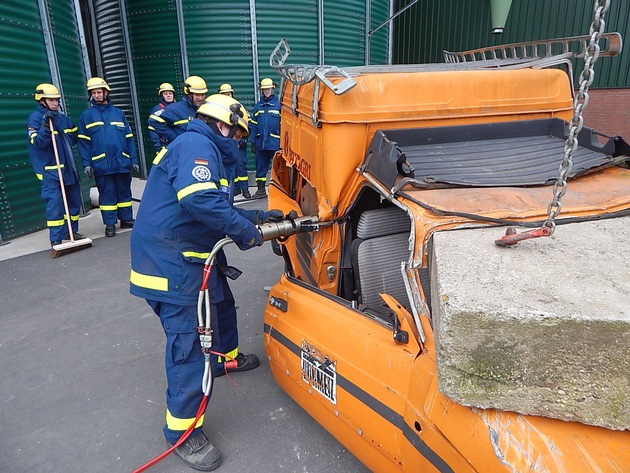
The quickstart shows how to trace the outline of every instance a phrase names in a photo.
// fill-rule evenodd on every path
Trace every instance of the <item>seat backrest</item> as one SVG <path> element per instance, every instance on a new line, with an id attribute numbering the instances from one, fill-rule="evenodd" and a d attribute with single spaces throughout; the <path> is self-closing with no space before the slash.
<path id="1" fill-rule="evenodd" d="M 360 290 L 360 302 L 368 308 L 378 310 L 382 308 L 385 303 L 378 293 L 387 293 L 394 297 L 410 311 L 410 302 L 407 294 L 401 269 L 401 263 L 409 258 L 408 242 L 411 228 L 411 221 L 405 212 L 397 207 L 388 207 L 362 212 L 357 227 L 357 234 L 358 238 L 353 245 L 353 264 L 357 282 L 357 286 Z"/>
<path id="2" fill-rule="evenodd" d="M 357 227 L 357 238 L 364 240 L 397 233 L 410 233 L 411 229 L 411 220 L 404 210 L 394 206 L 368 210 L 360 215 Z"/>

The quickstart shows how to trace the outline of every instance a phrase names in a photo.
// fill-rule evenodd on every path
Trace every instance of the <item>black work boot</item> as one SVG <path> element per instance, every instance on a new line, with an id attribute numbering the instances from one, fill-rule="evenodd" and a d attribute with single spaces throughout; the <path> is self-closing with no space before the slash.
<path id="1" fill-rule="evenodd" d="M 105 236 L 108 237 L 113 237 L 117 234 L 116 233 L 115 225 L 106 225 L 105 232 Z"/>
<path id="2" fill-rule="evenodd" d="M 242 190 L 240 189 L 234 189 L 234 197 L 235 197 L 241 194 Z"/>
<path id="3" fill-rule="evenodd" d="M 246 355 L 242 353 L 238 353 L 238 354 L 233 360 L 229 360 L 225 362 L 223 366 L 215 376 L 215 377 L 220 377 L 228 373 L 247 371 L 252 370 L 260 366 L 260 361 L 256 354 L 252 354 Z"/>
<path id="4" fill-rule="evenodd" d="M 246 199 L 251 199 L 252 197 L 248 189 L 243 189 L 242 194 L 243 192 L 243 197 Z"/>
<path id="5" fill-rule="evenodd" d="M 263 181 L 258 181 L 257 183 L 258 189 L 252 198 L 257 199 L 265 198 L 267 195 L 265 189 L 265 182 Z"/>
<path id="6" fill-rule="evenodd" d="M 213 471 L 221 465 L 222 459 L 219 450 L 211 444 L 203 432 L 199 433 L 189 438 L 180 446 L 176 448 L 174 452 L 189 466 L 194 469 L 201 471 Z"/>
<path id="7" fill-rule="evenodd" d="M 126 220 L 120 222 L 120 228 L 122 229 L 133 228 L 135 221 L 136 220 Z"/>

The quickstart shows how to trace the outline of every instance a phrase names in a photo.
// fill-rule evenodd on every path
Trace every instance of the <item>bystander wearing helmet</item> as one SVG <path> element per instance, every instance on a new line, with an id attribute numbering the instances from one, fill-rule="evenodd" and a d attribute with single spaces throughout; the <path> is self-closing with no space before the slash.
<path id="1" fill-rule="evenodd" d="M 89 96 L 90 106 L 80 115 L 78 135 L 79 141 L 79 151 L 86 176 L 95 179 L 99 194 L 99 203 L 106 237 L 114 237 L 116 233 L 115 225 L 119 219 L 121 228 L 132 228 L 134 224 L 132 204 L 131 171 L 139 172 L 139 168 L 135 142 L 132 131 L 123 111 L 112 105 L 109 95 L 111 89 L 105 80 L 99 77 L 94 77 L 89 79 L 86 85 Z"/>
<path id="2" fill-rule="evenodd" d="M 245 199 L 251 199 L 251 195 L 249 191 L 249 183 L 247 164 L 247 138 L 245 136 L 239 140 L 239 159 L 237 163 L 234 180 L 234 197 L 242 194 Z M 218 87 L 217 92 L 230 97 L 234 97 L 234 91 L 231 85 L 225 82 Z"/>
<path id="3" fill-rule="evenodd" d="M 69 239 L 69 231 L 66 219 L 58 168 L 60 167 L 69 210 L 73 237 L 80 240 L 84 236 L 78 233 L 78 225 L 81 208 L 81 196 L 80 181 L 71 147 L 77 142 L 77 127 L 71 119 L 60 111 L 60 103 L 61 95 L 57 87 L 48 83 L 43 83 L 36 86 L 34 97 L 38 103 L 35 111 L 28 117 L 26 125 L 28 138 L 28 147 L 30 160 L 36 175 L 42 185 L 41 197 L 46 203 L 46 224 L 48 228 L 51 246 L 61 244 L 63 239 Z M 53 144 L 54 138 L 59 160 L 58 167 Z M 52 120 L 54 135 L 51 133 L 50 124 Z"/>
<path id="4" fill-rule="evenodd" d="M 161 111 L 157 111 L 150 116 L 148 122 L 149 127 L 152 127 L 158 136 L 162 147 L 171 142 L 178 136 L 186 131 L 188 124 L 194 117 L 199 106 L 204 102 L 208 90 L 206 83 L 202 77 L 192 75 L 186 78 L 183 87 L 184 96 L 181 100 L 167 105 L 165 109 Z"/>
<path id="5" fill-rule="evenodd" d="M 150 119 L 157 119 L 162 112 L 167 106 L 175 101 L 175 90 L 171 83 L 163 82 L 158 87 L 159 102 L 150 110 Z M 164 145 L 154 127 L 149 119 L 148 127 L 150 138 L 156 152 L 160 151 Z"/>
<path id="6" fill-rule="evenodd" d="M 256 198 L 262 198 L 266 197 L 265 187 L 270 164 L 276 151 L 280 149 L 280 104 L 273 92 L 276 85 L 270 78 L 263 78 L 259 84 L 259 88 L 263 95 L 262 97 L 255 105 L 252 113 L 250 127 L 250 139 L 252 152 L 255 152 L 256 170 L 255 177 L 258 190 L 253 197 Z"/>
<path id="7" fill-rule="evenodd" d="M 262 244 L 262 235 L 255 225 L 283 217 L 282 211 L 245 210 L 234 207 L 229 176 L 233 175 L 239 155 L 238 141 L 248 133 L 248 116 L 241 104 L 231 97 L 215 94 L 200 106 L 185 132 L 168 145 L 149 175 L 131 238 L 131 262 L 130 291 L 133 295 L 144 298 L 160 319 L 166 338 L 165 363 L 168 388 L 166 392 L 166 422 L 163 432 L 168 443 L 173 446 L 194 421 L 203 397 L 202 384 L 204 360 L 198 333 L 197 300 L 204 273 L 204 264 L 214 245 L 224 237 L 229 236 L 242 251 Z M 213 336 L 212 350 L 223 355 L 211 355 L 212 376 L 254 369 L 261 363 L 256 355 L 245 355 L 239 351 L 235 301 L 227 281 L 241 276 L 239 270 L 228 265 L 226 255 L 220 251 L 208 283 Z M 208 440 L 203 430 L 204 416 L 196 423 L 190 437 L 174 451 L 190 466 L 198 470 L 211 471 L 221 464 L 221 454 Z"/>

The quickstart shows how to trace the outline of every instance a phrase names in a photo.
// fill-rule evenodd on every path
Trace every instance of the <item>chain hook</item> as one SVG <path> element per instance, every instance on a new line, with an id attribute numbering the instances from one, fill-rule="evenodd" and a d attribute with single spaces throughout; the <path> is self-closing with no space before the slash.
<path id="1" fill-rule="evenodd" d="M 550 230 L 549 236 L 553 235 L 556 227 L 555 220 L 560 213 L 562 208 L 561 200 L 568 188 L 567 179 L 570 174 L 573 163 L 573 157 L 578 144 L 577 137 L 583 126 L 583 110 L 588 105 L 589 99 L 588 89 L 593 82 L 595 76 L 594 69 L 594 64 L 598 59 L 600 51 L 599 40 L 604 31 L 605 25 L 604 17 L 610 6 L 610 0 L 599 1 L 595 0 L 593 21 L 590 27 L 590 37 L 584 60 L 584 68 L 579 78 L 580 85 L 579 90 L 574 99 L 573 107 L 574 113 L 570 123 L 569 134 L 564 145 L 564 155 L 559 170 L 558 178 L 553 187 L 553 197 L 547 209 L 548 218 L 542 225 Z"/>
<path id="2" fill-rule="evenodd" d="M 553 197 L 547 208 L 548 217 L 541 228 L 530 230 L 518 234 L 514 228 L 508 228 L 505 236 L 495 241 L 498 246 L 513 246 L 519 241 L 546 236 L 552 236 L 555 231 L 556 225 L 555 221 L 562 209 L 561 199 L 566 194 L 568 187 L 567 179 L 570 175 L 573 163 L 573 156 L 578 145 L 578 135 L 583 127 L 583 111 L 589 103 L 588 89 L 594 80 L 594 64 L 598 59 L 600 52 L 599 40 L 605 29 L 604 17 L 610 6 L 610 0 L 595 0 L 593 21 L 589 31 L 590 36 L 584 59 L 584 68 L 579 77 L 580 86 L 573 103 L 573 116 L 570 122 L 569 133 L 564 145 L 564 155 L 559 170 L 558 177 L 553 186 Z"/>

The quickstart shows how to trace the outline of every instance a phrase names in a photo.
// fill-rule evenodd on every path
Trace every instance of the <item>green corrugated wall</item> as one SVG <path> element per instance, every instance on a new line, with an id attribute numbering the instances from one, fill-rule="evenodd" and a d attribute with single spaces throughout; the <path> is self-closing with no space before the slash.
<path id="1" fill-rule="evenodd" d="M 370 64 L 387 63 L 389 48 L 393 51 L 392 63 L 441 62 L 443 50 L 458 51 L 505 43 L 587 34 L 592 18 L 593 2 L 589 0 L 513 0 L 504 35 L 490 35 L 490 0 L 421 0 L 394 20 L 394 45 L 389 44 L 389 24 L 381 28 L 370 37 Z M 51 81 L 38 2 L 3 2 L 0 7 L 0 106 L 4 112 L 0 153 L 0 234 L 5 241 L 45 227 L 44 203 L 39 197 L 40 187 L 32 172 L 26 146 L 25 119 L 36 106 L 32 96 L 35 84 Z M 381 0 L 349 0 L 345 2 L 310 0 L 259 0 L 253 3 L 256 14 L 259 77 L 278 78 L 268 64 L 269 54 L 283 36 L 292 47 L 291 63 L 323 63 L 342 67 L 363 64 L 366 59 L 366 36 L 392 14 L 409 4 L 411 0 L 394 0 L 390 13 L 390 2 Z M 235 88 L 237 97 L 248 107 L 252 107 L 255 95 L 250 5 L 249 0 L 220 1 L 182 0 L 189 71 L 206 79 L 212 93 L 220 83 L 229 82 Z M 125 0 L 141 123 L 146 135 L 147 113 L 157 101 L 157 85 L 163 81 L 173 82 L 181 98 L 182 62 L 176 0 Z M 57 63 L 68 114 L 76 121 L 86 105 L 86 98 L 82 51 L 75 17 L 73 0 L 45 0 L 57 53 Z M 603 59 L 598 65 L 594 87 L 630 87 L 630 54 L 627 49 L 620 57 Z M 619 31 L 624 38 L 630 38 L 630 0 L 614 0 L 606 17 L 606 31 Z M 323 14 L 323 59 L 320 55 L 319 14 Z M 146 161 L 152 161 L 152 146 L 145 140 Z M 83 179 L 85 203 L 90 181 Z"/>
<path id="2" fill-rule="evenodd" d="M 106 51 L 110 44 L 123 42 L 121 18 L 113 18 L 121 5 L 125 7 L 134 73 L 141 127 L 145 138 L 145 159 L 149 164 L 154 156 L 145 126 L 149 111 L 157 101 L 157 85 L 162 82 L 171 82 L 176 87 L 178 100 L 182 94 L 183 71 L 177 10 L 178 3 L 182 5 L 189 73 L 204 76 L 212 94 L 222 82 L 230 82 L 236 91 L 236 97 L 251 109 L 255 100 L 251 7 L 255 8 L 257 29 L 258 76 L 279 79 L 269 65 L 269 55 L 280 39 L 285 37 L 293 49 L 289 62 L 308 64 L 323 63 L 340 66 L 364 64 L 366 31 L 385 21 L 389 14 L 390 2 L 378 0 L 350 0 L 344 3 L 314 0 L 242 0 L 209 2 L 197 0 L 127 0 L 119 2 L 95 1 L 97 32 L 92 32 L 100 41 L 101 54 L 95 54 L 107 69 L 106 74 L 116 92 L 113 101 L 130 115 L 132 97 L 127 94 L 123 68 L 116 66 L 126 64 L 125 50 L 117 45 Z M 4 241 L 45 228 L 44 202 L 40 198 L 40 186 L 34 175 L 28 159 L 25 124 L 27 117 L 34 109 L 33 89 L 40 82 L 53 82 L 63 91 L 67 114 L 76 121 L 87 105 L 83 50 L 80 38 L 74 8 L 76 3 L 86 9 L 89 2 L 69 0 L 41 0 L 49 15 L 60 81 L 54 81 L 49 66 L 38 2 L 3 2 L 0 6 L 0 105 L 4 113 L 0 136 L 3 145 L 0 149 L 0 235 Z M 370 63 L 383 65 L 388 59 L 389 29 L 389 25 L 378 30 L 371 39 Z M 323 13 L 323 60 L 319 53 L 319 15 Z M 89 188 L 93 182 L 83 178 L 84 203 L 89 204 Z M 369 11 L 371 15 L 367 26 L 365 17 Z M 253 170 L 253 156 L 249 164 Z"/>
<path id="3" fill-rule="evenodd" d="M 340 66 L 363 65 L 365 58 L 366 0 L 350 0 L 343 3 L 324 1 L 324 60 L 319 59 L 318 0 L 257 0 L 255 4 L 256 38 L 259 78 L 270 77 L 279 82 L 278 76 L 269 65 L 269 56 L 281 38 L 286 38 L 292 50 L 289 62 L 301 64 L 325 63 Z M 214 93 L 221 83 L 230 83 L 235 91 L 235 96 L 250 110 L 255 102 L 255 91 L 250 2 L 246 0 L 208 2 L 197 0 L 183 0 L 182 4 L 189 73 L 202 76 L 206 80 L 210 93 Z M 141 116 L 148 117 L 149 111 L 157 102 L 157 85 L 162 82 L 171 82 L 177 90 L 177 99 L 181 98 L 183 77 L 176 1 L 127 0 L 127 12 Z M 389 29 L 386 25 L 374 35 L 371 47 L 371 63 L 382 64 L 387 61 L 388 35 Z M 378 25 L 388 17 L 389 2 L 372 0 L 372 25 Z M 146 158 L 149 164 L 153 156 L 151 143 L 145 138 Z M 254 168 L 253 158 L 250 154 L 250 169 Z"/>
<path id="4" fill-rule="evenodd" d="M 347 0 L 343 2 L 324 2 L 325 31 L 324 36 L 327 46 L 325 50 L 325 63 L 340 66 L 352 66 L 363 65 L 365 61 L 365 41 L 366 29 L 365 12 L 365 0 Z M 342 45 L 347 45 L 352 47 L 339 47 Z"/>
<path id="5" fill-rule="evenodd" d="M 503 34 L 494 35 L 490 33 L 491 22 L 490 0 L 448 0 L 434 1 L 422 0 L 397 18 L 394 24 L 395 35 L 393 63 L 417 63 L 442 62 L 442 50 L 461 51 L 494 45 L 571 36 L 588 35 L 593 16 L 594 2 L 590 0 L 513 0 Z M 630 53 L 626 43 L 625 52 L 614 58 L 606 58 L 596 65 L 596 76 L 593 86 L 603 88 L 630 87 Z M 618 31 L 626 41 L 630 41 L 630 0 L 613 0 L 606 16 L 606 32 Z M 398 10 L 411 2 L 409 0 L 396 0 L 395 5 Z M 584 65 L 579 60 L 574 67 L 576 78 Z"/>
<path id="6" fill-rule="evenodd" d="M 158 101 L 157 88 L 161 82 L 170 82 L 176 89 L 176 99 L 180 99 L 182 94 L 181 88 L 183 83 L 181 53 L 176 10 L 174 1 L 160 2 L 152 0 L 134 0 L 127 2 L 127 19 L 134 63 L 136 83 L 141 118 L 145 120 L 137 124 L 143 128 L 145 159 L 149 164 L 152 160 L 154 155 L 153 146 L 149 139 L 146 123 L 151 109 Z"/>
<path id="7" fill-rule="evenodd" d="M 379 65 L 388 64 L 389 60 L 390 40 L 390 30 L 391 22 L 382 25 L 390 16 L 390 1 L 373 1 L 371 5 L 371 21 L 369 26 L 370 30 L 381 27 L 372 34 L 370 41 L 370 64 Z"/>
<path id="8" fill-rule="evenodd" d="M 0 217 L 0 234 L 4 241 L 45 228 L 44 202 L 40 198 L 40 184 L 33 172 L 28 156 L 25 124 L 28 116 L 37 107 L 32 95 L 36 85 L 43 82 L 52 82 L 37 2 L 1 2 L 0 10 L 0 108 L 3 112 L 2 126 L 0 130 Z M 47 2 L 55 44 L 59 60 L 59 68 L 68 110 L 75 121 L 86 103 L 83 86 L 84 76 L 72 0 L 56 0 Z"/>

